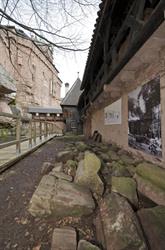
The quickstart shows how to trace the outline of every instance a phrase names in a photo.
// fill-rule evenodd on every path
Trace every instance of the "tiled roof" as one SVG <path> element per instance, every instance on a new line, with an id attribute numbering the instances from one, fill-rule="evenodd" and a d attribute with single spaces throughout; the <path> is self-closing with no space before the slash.
<path id="1" fill-rule="evenodd" d="M 80 90 L 81 82 L 80 78 L 78 77 L 74 84 L 73 85 L 64 98 L 61 103 L 61 106 L 77 106 L 78 104 L 79 96 L 81 95 L 82 91 Z"/>
<path id="2" fill-rule="evenodd" d="M 96 38 L 98 34 L 98 30 L 99 30 L 103 15 L 104 11 L 105 8 L 107 3 L 108 3 L 108 0 L 100 0 L 99 9 L 97 13 L 97 14 L 96 22 L 95 23 L 93 32 L 90 45 L 88 54 L 86 64 L 83 78 L 81 87 L 81 91 L 84 87 L 84 83 L 87 71 L 87 69 L 90 64 L 90 60 L 92 57 L 93 52 L 95 48 Z"/>

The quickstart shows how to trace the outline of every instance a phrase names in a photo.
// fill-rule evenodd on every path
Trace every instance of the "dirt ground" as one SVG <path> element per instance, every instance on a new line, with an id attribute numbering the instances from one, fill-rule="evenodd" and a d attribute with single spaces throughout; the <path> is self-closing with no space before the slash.
<path id="1" fill-rule="evenodd" d="M 41 219 L 32 217 L 28 211 L 28 205 L 33 193 L 42 178 L 41 172 L 42 162 L 47 161 L 54 163 L 57 152 L 63 149 L 66 144 L 63 140 L 53 139 L 33 153 L 14 165 L 7 171 L 0 175 L 0 250 L 14 249 L 19 250 L 50 250 L 52 233 L 55 226 L 69 225 L 77 227 L 84 237 L 92 239 L 93 235 L 88 226 L 90 220 L 86 217 L 87 224 L 78 219 L 66 218 L 60 221 L 56 221 L 52 219 Z M 81 223 L 83 223 L 81 228 Z"/>

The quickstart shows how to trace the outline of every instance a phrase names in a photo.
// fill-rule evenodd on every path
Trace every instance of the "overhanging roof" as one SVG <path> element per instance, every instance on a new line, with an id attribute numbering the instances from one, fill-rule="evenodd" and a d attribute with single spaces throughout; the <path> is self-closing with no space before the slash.
<path id="1" fill-rule="evenodd" d="M 55 114 L 62 114 L 62 109 L 60 108 L 46 107 L 35 106 L 35 107 L 32 106 L 28 108 L 28 112 L 31 113 L 39 113 L 46 114 L 44 113 Z"/>

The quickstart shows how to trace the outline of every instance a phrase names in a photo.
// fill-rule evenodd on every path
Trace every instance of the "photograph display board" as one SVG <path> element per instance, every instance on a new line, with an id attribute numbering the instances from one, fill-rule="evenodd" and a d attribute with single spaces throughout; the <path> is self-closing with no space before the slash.
<path id="1" fill-rule="evenodd" d="M 131 147 L 145 151 L 147 153 L 157 156 L 162 156 L 161 129 L 161 120 L 160 116 L 161 112 L 160 95 L 160 79 L 161 78 L 157 77 L 142 86 L 131 92 L 128 96 L 128 123 L 129 127 L 128 136 L 128 142 Z"/>
<path id="2" fill-rule="evenodd" d="M 105 108 L 104 111 L 104 124 L 106 125 L 121 124 L 121 99 L 118 100 Z"/>

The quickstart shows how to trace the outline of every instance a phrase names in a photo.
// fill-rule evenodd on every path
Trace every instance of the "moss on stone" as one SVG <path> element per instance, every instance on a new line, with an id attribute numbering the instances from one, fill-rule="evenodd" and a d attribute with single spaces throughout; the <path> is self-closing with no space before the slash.
<path id="1" fill-rule="evenodd" d="M 68 168 L 72 168 L 76 169 L 78 164 L 77 161 L 72 160 L 68 160 L 66 163 L 66 165 Z"/>
<path id="2" fill-rule="evenodd" d="M 129 165 L 134 165 L 136 162 L 132 157 L 127 154 L 123 154 L 119 156 L 121 157 L 120 158 L 124 163 L 126 165 L 131 164 Z"/>
<path id="3" fill-rule="evenodd" d="M 130 173 L 129 172 L 126 168 L 126 166 L 122 165 L 118 162 L 113 161 L 111 165 L 112 176 L 115 176 L 120 177 L 125 176 L 130 177 Z"/>
<path id="4" fill-rule="evenodd" d="M 146 162 L 139 164 L 136 169 L 136 173 L 145 179 L 150 181 L 157 186 L 162 189 L 165 190 L 165 170 L 156 165 L 151 164 Z"/>
<path id="5" fill-rule="evenodd" d="M 127 165 L 126 168 L 129 172 L 131 176 L 135 176 L 134 175 L 136 172 L 136 167 L 133 165 Z"/>
<path id="6" fill-rule="evenodd" d="M 136 205 L 138 204 L 138 200 L 136 190 L 136 183 L 132 178 L 126 177 L 114 177 L 113 175 L 112 180 L 112 191 L 115 192 L 116 192 L 127 198 L 132 204 Z"/>
<path id="7" fill-rule="evenodd" d="M 76 148 L 81 152 L 83 152 L 89 149 L 89 146 L 82 141 L 83 142 L 79 142 L 76 144 Z"/>
<path id="8" fill-rule="evenodd" d="M 112 161 L 118 161 L 120 159 L 116 152 L 111 150 L 109 150 L 108 153 L 107 153 Z"/>

